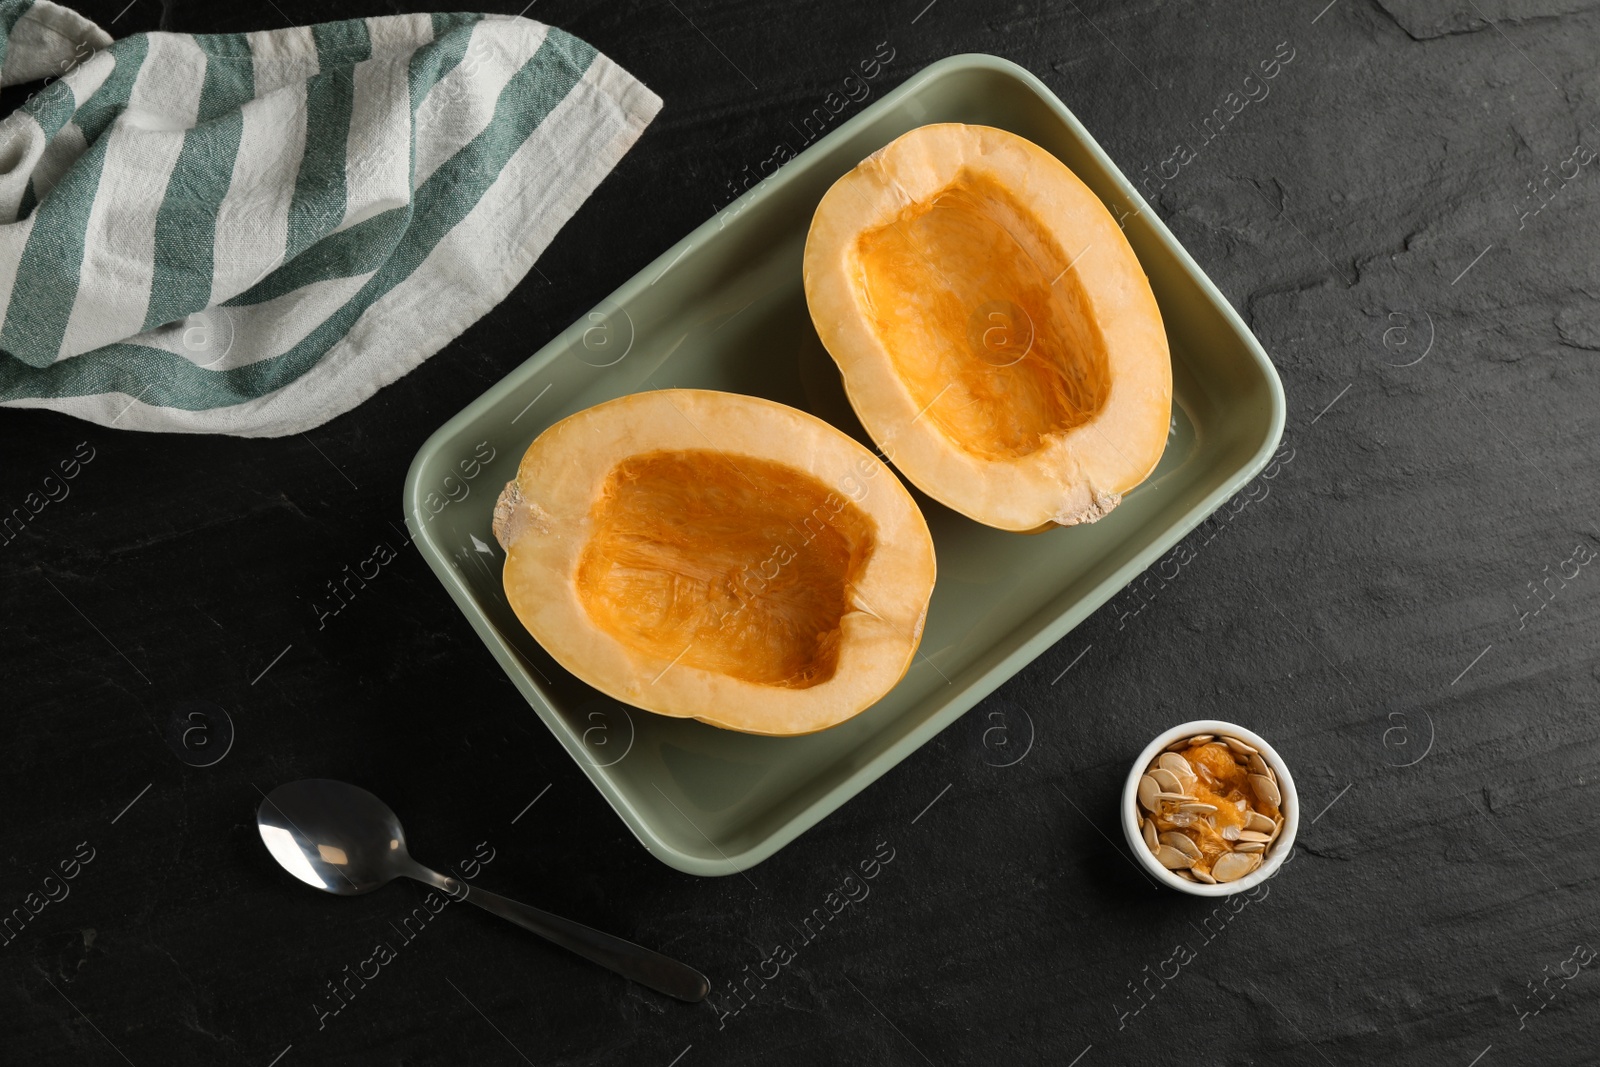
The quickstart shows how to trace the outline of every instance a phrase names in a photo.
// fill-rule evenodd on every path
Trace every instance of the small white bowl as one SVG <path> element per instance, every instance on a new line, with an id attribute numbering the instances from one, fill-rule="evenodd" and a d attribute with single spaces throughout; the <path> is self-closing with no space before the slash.
<path id="1" fill-rule="evenodd" d="M 1221 897 L 1245 891 L 1272 877 L 1292 850 L 1299 823 L 1298 795 L 1290 771 L 1273 747 L 1254 732 L 1237 725 L 1217 720 L 1197 720 L 1174 727 L 1157 736 L 1143 751 L 1134 763 L 1126 782 L 1121 801 L 1121 820 L 1128 844 L 1138 863 L 1162 884 L 1177 891 L 1205 897 Z M 1280 806 L 1285 822 L 1265 861 L 1256 871 L 1234 882 L 1211 885 L 1185 880 L 1164 867 L 1147 846 L 1138 823 L 1137 785 L 1152 761 L 1169 745 L 1181 739 L 1202 734 L 1230 736 L 1258 749 L 1263 759 L 1275 772 L 1282 802 Z"/>

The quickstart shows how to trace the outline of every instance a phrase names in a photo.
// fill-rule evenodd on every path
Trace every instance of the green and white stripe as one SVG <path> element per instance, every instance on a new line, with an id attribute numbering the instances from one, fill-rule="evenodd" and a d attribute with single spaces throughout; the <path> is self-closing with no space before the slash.
<path id="1" fill-rule="evenodd" d="M 354 406 L 437 351 L 504 297 L 657 113 L 661 100 L 584 41 L 528 19 L 468 14 L 402 15 L 240 35 L 145 34 L 113 42 L 95 25 L 46 0 L 0 0 L 0 85 L 64 73 L 0 123 L 0 406 L 47 407 L 118 428 L 276 436 L 304 431 Z"/>

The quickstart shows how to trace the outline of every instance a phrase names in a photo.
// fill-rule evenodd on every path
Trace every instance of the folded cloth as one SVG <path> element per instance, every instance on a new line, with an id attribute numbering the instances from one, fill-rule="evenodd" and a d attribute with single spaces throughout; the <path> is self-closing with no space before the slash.
<path id="1" fill-rule="evenodd" d="M 505 297 L 659 110 L 661 99 L 585 42 L 527 18 L 472 14 L 399 15 L 234 35 L 142 34 L 114 42 L 92 22 L 45 0 L 0 0 L 0 85 L 60 74 L 0 124 L 0 405 L 53 409 L 118 428 L 274 437 L 303 431 L 350 409 L 433 354 Z"/>

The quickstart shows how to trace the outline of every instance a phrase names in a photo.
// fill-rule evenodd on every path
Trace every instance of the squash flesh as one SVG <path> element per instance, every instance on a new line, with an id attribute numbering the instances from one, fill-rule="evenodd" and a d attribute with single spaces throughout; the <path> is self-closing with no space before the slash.
<path id="1" fill-rule="evenodd" d="M 993 180 L 964 171 L 936 197 L 908 205 L 896 220 L 862 233 L 857 241 L 855 277 L 876 333 L 920 410 L 956 447 L 987 459 L 1013 459 L 1033 454 L 1051 437 L 1089 422 L 1102 409 L 1111 387 L 1104 342 L 1085 310 L 1083 288 L 1070 262 L 1034 216 Z"/>
<path id="2" fill-rule="evenodd" d="M 875 546 L 875 526 L 869 515 L 806 473 L 772 461 L 743 456 L 736 462 L 711 450 L 653 451 L 628 457 L 611 469 L 590 513 L 592 533 L 580 556 L 575 579 L 578 596 L 594 624 L 637 653 L 761 685 L 804 689 L 832 679 L 838 666 L 842 619 L 851 609 L 851 587 Z"/>
<path id="3" fill-rule="evenodd" d="M 827 729 L 860 712 L 892 689 L 910 666 L 921 638 L 936 572 L 932 535 L 913 498 L 883 462 L 842 431 L 800 410 L 756 397 L 693 388 L 636 392 L 579 411 L 546 428 L 530 445 L 495 505 L 492 532 L 506 554 L 503 573 L 506 604 L 548 655 L 578 680 L 635 708 L 752 733 L 787 737 Z"/>
<path id="4" fill-rule="evenodd" d="M 1159 304 L 1129 239 L 1100 197 L 1058 158 L 1020 136 L 990 127 L 943 123 L 914 128 L 875 152 L 834 183 L 819 203 L 808 233 L 802 268 L 807 304 L 819 337 L 841 372 L 851 406 L 882 455 L 927 495 L 969 518 L 999 529 L 1028 532 L 1098 521 L 1156 469 L 1169 435 L 1173 372 Z"/>

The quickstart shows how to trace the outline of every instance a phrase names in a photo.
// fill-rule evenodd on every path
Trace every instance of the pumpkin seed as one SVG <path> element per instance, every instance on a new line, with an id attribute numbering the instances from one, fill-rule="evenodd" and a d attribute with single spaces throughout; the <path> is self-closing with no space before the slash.
<path id="1" fill-rule="evenodd" d="M 1251 774 L 1248 779 L 1258 798 L 1267 804 L 1278 808 L 1281 804 L 1281 795 L 1276 784 L 1268 777 L 1256 774 Z"/>
<path id="2" fill-rule="evenodd" d="M 1161 864 L 1170 870 L 1177 870 L 1191 867 L 1194 861 L 1191 857 L 1175 848 L 1167 845 L 1160 845 L 1156 851 L 1156 857 Z"/>
<path id="3" fill-rule="evenodd" d="M 1278 825 L 1274 820 L 1264 814 L 1251 811 L 1248 816 L 1247 829 L 1260 833 L 1275 833 Z"/>
<path id="4" fill-rule="evenodd" d="M 1251 857 L 1243 853 L 1232 852 L 1221 855 L 1212 866 L 1211 874 L 1218 883 L 1234 882 L 1246 875 L 1255 868 Z"/>
<path id="5" fill-rule="evenodd" d="M 1179 812 L 1198 814 L 1214 814 L 1218 809 L 1216 805 L 1198 801 L 1191 798 L 1177 806 Z"/>
<path id="6" fill-rule="evenodd" d="M 1202 852 L 1198 845 L 1187 835 L 1174 831 L 1169 831 L 1159 835 L 1160 843 L 1173 847 L 1186 854 L 1192 859 L 1197 861 L 1202 858 Z"/>
<path id="7" fill-rule="evenodd" d="M 1241 831 L 1237 826 L 1230 825 L 1225 827 L 1220 831 L 1220 836 L 1225 840 L 1231 842 L 1236 841 L 1240 839 Z"/>
<path id="8" fill-rule="evenodd" d="M 1233 851 L 1240 853 L 1260 853 L 1266 848 L 1266 844 L 1261 842 L 1240 842 L 1233 846 Z"/>
<path id="9" fill-rule="evenodd" d="M 1149 811 L 1155 812 L 1158 806 L 1157 797 L 1161 789 L 1154 779 L 1146 775 L 1140 778 L 1138 786 L 1138 798 L 1141 805 Z"/>
<path id="10" fill-rule="evenodd" d="M 1157 761 L 1158 766 L 1169 771 L 1180 778 L 1187 777 L 1193 777 L 1193 770 L 1186 759 L 1176 753 L 1168 751 L 1162 754 Z"/>
<path id="11" fill-rule="evenodd" d="M 1270 835 L 1254 831 L 1242 831 L 1237 834 L 1237 840 L 1249 842 L 1257 842 L 1265 844 L 1272 839 Z"/>
<path id="12" fill-rule="evenodd" d="M 1224 736 L 1220 739 L 1235 753 L 1246 756 L 1256 755 L 1259 750 L 1239 739 L 1228 736 Z"/>
<path id="13" fill-rule="evenodd" d="M 1155 852 L 1159 846 L 1158 834 L 1153 820 L 1149 821 L 1145 821 L 1142 828 L 1143 835 L 1145 842 L 1151 851 Z"/>
<path id="14" fill-rule="evenodd" d="M 1173 872 L 1181 878 L 1191 881 L 1195 880 L 1189 871 L 1180 869 Z"/>
<path id="15" fill-rule="evenodd" d="M 1169 769 L 1157 767 L 1148 772 L 1149 776 L 1155 780 L 1164 792 L 1183 794 L 1185 791 L 1177 776 Z"/>
<path id="16" fill-rule="evenodd" d="M 1193 745 L 1199 745 L 1207 743 L 1215 739 L 1215 735 L 1211 734 L 1199 734 L 1188 739 L 1188 744 Z"/>
<path id="17" fill-rule="evenodd" d="M 1161 791 L 1156 794 L 1158 800 L 1178 802 L 1194 802 L 1197 798 L 1181 792 L 1171 792 Z"/>
<path id="18" fill-rule="evenodd" d="M 1248 762 L 1249 769 L 1253 773 L 1276 780 L 1275 773 L 1258 753 L 1249 757 Z"/>
<path id="19" fill-rule="evenodd" d="M 1194 880 L 1203 884 L 1217 884 L 1215 878 L 1207 871 L 1199 867 L 1195 867 L 1190 870 L 1190 874 Z"/>

